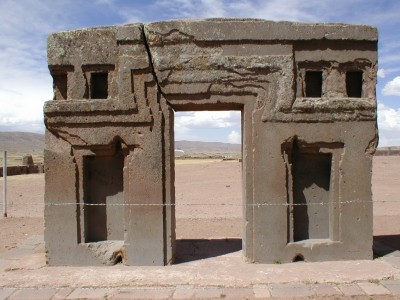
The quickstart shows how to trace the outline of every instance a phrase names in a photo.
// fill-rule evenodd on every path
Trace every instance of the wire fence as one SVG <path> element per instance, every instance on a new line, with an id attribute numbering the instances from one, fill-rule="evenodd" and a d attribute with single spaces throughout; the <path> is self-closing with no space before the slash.
<path id="1" fill-rule="evenodd" d="M 37 203 L 28 203 L 24 202 L 23 205 L 65 206 L 161 206 L 165 207 L 172 206 L 232 206 L 241 207 L 248 206 L 252 207 L 275 206 L 284 206 L 288 207 L 295 206 L 325 205 L 348 204 L 353 204 L 382 203 L 399 203 L 400 205 L 400 200 L 350 200 L 346 201 L 340 201 L 320 202 L 298 203 L 267 202 L 257 203 L 237 204 L 239 203 L 96 203 L 74 202 L 59 202 Z M 14 205 L 11 202 L 10 205 Z"/>

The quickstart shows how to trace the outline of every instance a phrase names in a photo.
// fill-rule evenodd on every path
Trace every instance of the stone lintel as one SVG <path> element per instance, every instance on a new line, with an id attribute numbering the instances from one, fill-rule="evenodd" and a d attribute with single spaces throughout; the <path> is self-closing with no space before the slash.
<path id="1" fill-rule="evenodd" d="M 196 41 L 269 41 L 320 40 L 318 39 L 333 40 L 372 41 L 377 41 L 378 36 L 377 29 L 374 27 L 363 25 L 353 25 L 337 23 L 310 23 L 279 22 L 251 19 L 191 19 L 189 20 L 183 19 L 181 20 L 175 20 L 151 23 L 145 25 L 145 31 L 148 36 L 149 43 L 166 42 L 175 42 L 187 40 Z"/>

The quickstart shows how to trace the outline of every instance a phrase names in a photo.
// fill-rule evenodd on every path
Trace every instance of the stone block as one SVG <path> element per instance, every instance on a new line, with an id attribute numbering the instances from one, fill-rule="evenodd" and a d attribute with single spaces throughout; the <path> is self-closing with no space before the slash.
<path id="1" fill-rule="evenodd" d="M 380 282 L 382 283 L 381 284 L 385 286 L 393 295 L 400 295 L 400 280 L 384 280 Z"/>
<path id="2" fill-rule="evenodd" d="M 73 299 L 102 299 L 106 298 L 108 291 L 108 289 L 102 288 L 76 288 L 75 290 L 66 297 L 66 299 L 72 300 Z"/>
<path id="3" fill-rule="evenodd" d="M 316 298 L 320 297 L 337 296 L 342 295 L 342 294 L 338 288 L 335 285 L 331 284 L 316 284 L 314 287 Z"/>
<path id="4" fill-rule="evenodd" d="M 309 297 L 314 296 L 314 291 L 313 291 L 311 286 L 301 283 L 289 283 L 285 284 L 272 284 L 269 286 L 272 297 Z"/>
<path id="5" fill-rule="evenodd" d="M 0 288 L 0 299 L 3 300 L 7 299 L 10 295 L 16 291 L 16 289 L 14 288 Z"/>
<path id="6" fill-rule="evenodd" d="M 52 299 L 56 300 L 57 299 L 65 299 L 72 293 L 74 289 L 69 287 L 67 288 L 60 288 L 58 289 L 56 294 L 54 295 Z"/>
<path id="7" fill-rule="evenodd" d="M 136 288 L 118 289 L 114 291 L 109 293 L 108 296 L 112 299 L 171 299 L 174 289 L 170 288 L 160 287 L 155 287 L 153 288 Z"/>
<path id="8" fill-rule="evenodd" d="M 19 299 L 23 300 L 28 299 L 38 299 L 42 300 L 46 299 L 50 299 L 57 293 L 57 289 L 53 288 L 23 288 L 25 289 L 20 289 L 11 295 L 8 299 L 19 300 Z"/>
<path id="9" fill-rule="evenodd" d="M 372 211 L 371 178 L 372 159 L 377 143 L 376 105 L 377 28 L 363 25 L 329 24 L 308 24 L 247 19 L 214 19 L 210 20 L 181 20 L 92 28 L 55 33 L 48 37 L 48 62 L 54 85 L 54 99 L 44 105 L 46 130 L 45 169 L 46 177 L 45 200 L 45 239 L 48 261 L 52 265 L 96 265 L 122 262 L 129 265 L 166 265 L 174 262 L 175 253 L 174 172 L 173 126 L 174 112 L 182 110 L 242 110 L 243 138 L 243 202 L 243 252 L 247 261 L 259 263 L 361 259 L 372 259 Z"/>
<path id="10" fill-rule="evenodd" d="M 268 285 L 264 284 L 266 285 L 257 285 L 253 286 L 253 290 L 254 296 L 256 299 L 260 299 L 271 298 L 271 293 L 270 293 Z"/>
<path id="11" fill-rule="evenodd" d="M 387 295 L 392 293 L 386 288 L 382 285 L 374 283 L 366 282 L 362 282 L 364 283 L 358 283 L 358 286 L 368 295 Z"/>
<path id="12" fill-rule="evenodd" d="M 224 298 L 224 294 L 225 295 L 222 288 L 216 287 L 204 287 L 200 288 L 196 288 L 195 290 L 195 294 L 194 298 L 197 299 L 217 299 Z"/>
<path id="13" fill-rule="evenodd" d="M 356 296 L 365 295 L 365 292 L 356 284 L 339 284 L 338 287 L 340 289 L 344 296 Z"/>
<path id="14" fill-rule="evenodd" d="M 192 286 L 187 287 L 183 286 L 184 287 L 176 287 L 176 288 L 173 294 L 173 299 L 193 299 L 195 295 L 195 291 Z"/>

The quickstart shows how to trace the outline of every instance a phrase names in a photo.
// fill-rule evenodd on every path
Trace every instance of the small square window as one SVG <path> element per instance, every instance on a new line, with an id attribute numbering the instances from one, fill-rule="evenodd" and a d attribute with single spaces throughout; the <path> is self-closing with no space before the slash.
<path id="1" fill-rule="evenodd" d="M 53 75 L 54 98 L 56 100 L 66 100 L 67 98 L 67 82 L 68 82 L 67 78 L 67 74 L 65 73 L 66 74 Z"/>
<path id="2" fill-rule="evenodd" d="M 91 74 L 91 99 L 107 99 L 108 97 L 108 73 L 98 73 L 96 72 Z"/>
<path id="3" fill-rule="evenodd" d="M 363 75 L 363 71 L 350 71 L 346 73 L 346 86 L 347 96 L 353 98 L 361 98 L 362 96 Z"/>
<path id="4" fill-rule="evenodd" d="M 322 71 L 306 71 L 305 78 L 305 86 L 306 84 L 305 95 L 307 97 L 321 97 L 322 95 Z"/>

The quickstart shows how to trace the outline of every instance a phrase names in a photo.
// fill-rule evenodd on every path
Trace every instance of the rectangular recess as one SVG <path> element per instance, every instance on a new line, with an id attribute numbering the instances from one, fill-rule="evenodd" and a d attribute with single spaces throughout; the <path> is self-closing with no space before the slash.
<path id="1" fill-rule="evenodd" d="M 116 155 L 104 156 L 88 156 L 84 157 L 83 164 L 84 172 L 83 176 L 84 196 L 84 203 L 93 204 L 101 204 L 92 206 L 88 205 L 84 206 L 85 242 L 96 242 L 108 240 L 123 240 L 123 207 L 108 207 L 106 204 L 123 203 L 123 177 L 124 155 L 117 153 Z"/>
<path id="2" fill-rule="evenodd" d="M 311 152 L 304 152 L 298 149 L 294 149 L 293 156 L 292 174 L 293 178 L 293 241 L 295 242 L 310 239 L 327 239 L 330 237 L 329 210 L 330 188 L 332 161 L 332 153 L 320 153 L 315 151 Z"/>
<path id="3" fill-rule="evenodd" d="M 67 100 L 67 96 L 68 82 L 67 78 L 68 76 L 66 72 L 65 74 L 61 74 L 53 75 L 53 82 L 54 96 L 54 100 Z"/>
<path id="4" fill-rule="evenodd" d="M 95 73 L 91 73 L 91 99 L 107 99 L 108 97 L 108 73 L 106 72 L 93 72 Z"/>
<path id="5" fill-rule="evenodd" d="M 306 71 L 305 78 L 305 97 L 321 97 L 322 95 L 322 71 Z"/>
<path id="6" fill-rule="evenodd" d="M 111 64 L 90 64 L 88 65 L 82 65 L 82 71 L 87 81 L 86 84 L 86 89 L 84 99 L 108 99 L 110 92 L 109 87 L 113 77 L 114 73 L 115 66 Z"/>
<path id="7" fill-rule="evenodd" d="M 56 100 L 67 100 L 68 96 L 68 74 L 72 72 L 74 72 L 74 67 L 69 65 L 57 66 L 55 66 L 49 65 L 49 68 L 51 75 L 53 79 L 53 89 L 54 95 L 53 99 Z"/>
<path id="8" fill-rule="evenodd" d="M 347 96 L 351 98 L 360 98 L 362 97 L 363 83 L 363 72 L 361 71 L 350 71 L 346 72 L 346 86 Z"/>

